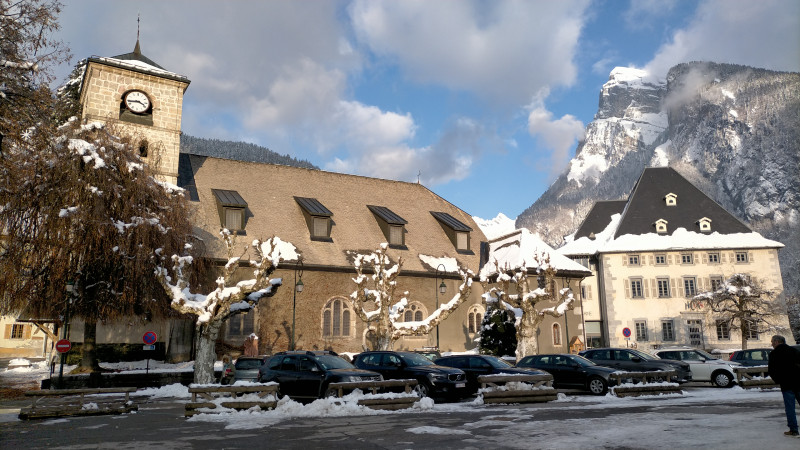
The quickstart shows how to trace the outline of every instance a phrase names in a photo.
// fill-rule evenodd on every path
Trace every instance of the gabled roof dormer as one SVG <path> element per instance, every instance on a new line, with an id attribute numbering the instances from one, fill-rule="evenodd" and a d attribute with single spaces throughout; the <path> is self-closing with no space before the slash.
<path id="1" fill-rule="evenodd" d="M 666 206 L 676 206 L 677 204 L 677 195 L 673 193 L 668 193 L 664 198 L 664 199 Z"/>
<path id="2" fill-rule="evenodd" d="M 333 213 L 315 198 L 298 197 L 294 195 L 294 198 L 303 211 L 309 230 L 311 240 L 331 242 L 332 218 Z"/>
<path id="3" fill-rule="evenodd" d="M 456 249 L 458 253 L 469 254 L 473 254 L 470 248 L 470 236 L 471 228 L 447 213 L 443 212 L 431 211 L 431 213 L 438 221 Z"/>
<path id="4" fill-rule="evenodd" d="M 245 224 L 245 213 L 248 205 L 238 192 L 234 190 L 226 190 L 212 189 L 212 193 L 215 198 L 220 219 L 221 227 L 227 229 L 232 232 L 237 233 L 244 234 Z"/>
<path id="5" fill-rule="evenodd" d="M 712 220 L 706 217 L 703 217 L 696 222 L 699 226 L 700 231 L 705 233 L 710 232 L 711 232 L 711 224 Z"/>
<path id="6" fill-rule="evenodd" d="M 379 225 L 391 248 L 406 249 L 405 244 L 405 226 L 408 222 L 388 208 L 383 206 L 367 205 L 368 209 L 372 212 L 377 219 Z"/>
<path id="7" fill-rule="evenodd" d="M 666 234 L 668 231 L 667 225 L 668 223 L 666 220 L 662 219 L 658 219 L 654 224 L 655 227 L 658 234 Z"/>

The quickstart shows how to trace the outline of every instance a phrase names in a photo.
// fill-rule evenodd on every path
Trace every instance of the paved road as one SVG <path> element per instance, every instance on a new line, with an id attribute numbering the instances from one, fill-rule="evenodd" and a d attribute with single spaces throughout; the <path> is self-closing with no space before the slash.
<path id="1" fill-rule="evenodd" d="M 0 448 L 62 448 L 73 449 L 96 448 L 131 449 L 236 448 L 315 449 L 319 448 L 382 449 L 433 448 L 439 449 L 520 448 L 694 448 L 698 447 L 734 449 L 745 448 L 800 449 L 800 439 L 784 437 L 785 424 L 779 392 L 758 396 L 750 394 L 732 395 L 731 401 L 683 398 L 616 399 L 596 400 L 590 397 L 575 397 L 567 401 L 528 405 L 509 405 L 437 404 L 434 410 L 361 416 L 335 417 L 288 417 L 261 413 L 223 417 L 205 414 L 188 420 L 183 417 L 183 400 L 138 398 L 140 409 L 138 413 L 119 416 L 101 416 L 35 421 L 18 421 L 13 414 L 0 414 Z"/>

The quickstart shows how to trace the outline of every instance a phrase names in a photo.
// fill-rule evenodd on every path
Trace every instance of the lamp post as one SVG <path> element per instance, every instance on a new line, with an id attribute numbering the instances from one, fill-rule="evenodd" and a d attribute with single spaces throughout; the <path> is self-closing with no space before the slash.
<path id="1" fill-rule="evenodd" d="M 295 350 L 296 343 L 295 339 L 296 299 L 297 293 L 301 293 L 303 291 L 304 285 L 302 281 L 303 267 L 302 259 L 298 259 L 298 262 L 295 268 L 294 274 L 295 276 L 295 288 L 293 294 L 293 302 L 292 325 L 292 335 L 290 345 L 290 350 Z"/>
<path id="2" fill-rule="evenodd" d="M 74 290 L 74 282 L 68 281 L 66 285 L 66 294 L 67 298 L 66 311 L 64 316 L 64 320 L 62 332 L 62 338 L 67 339 L 68 335 L 67 331 L 69 316 L 69 307 L 72 302 L 72 294 Z M 66 357 L 66 352 L 61 353 L 58 387 L 63 389 L 63 368 L 65 363 Z"/>
<path id="3" fill-rule="evenodd" d="M 441 284 L 437 286 L 436 293 L 436 309 L 439 310 L 439 293 L 444 294 L 446 293 L 447 288 L 443 278 Z M 439 264 L 436 269 L 435 279 L 435 283 L 439 280 L 440 267 L 442 274 L 446 273 L 445 268 L 443 264 Z M 440 350 L 439 331 L 439 326 L 437 322 L 436 331 L 436 342 L 437 350 Z"/>

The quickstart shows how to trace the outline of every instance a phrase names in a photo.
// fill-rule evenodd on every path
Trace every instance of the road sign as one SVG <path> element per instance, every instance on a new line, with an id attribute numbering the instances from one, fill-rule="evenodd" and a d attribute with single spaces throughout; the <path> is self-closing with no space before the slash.
<path id="1" fill-rule="evenodd" d="M 144 345 L 143 348 L 143 350 L 155 350 L 155 345 Z"/>
<path id="2" fill-rule="evenodd" d="M 631 336 L 631 332 L 630 328 L 626 327 L 622 329 L 622 332 L 624 337 L 628 338 Z"/>
<path id="3" fill-rule="evenodd" d="M 150 345 L 154 344 L 157 340 L 157 336 L 155 332 L 151 331 L 147 331 L 143 336 L 143 340 L 144 344 Z"/>
<path id="4" fill-rule="evenodd" d="M 57 341 L 55 345 L 56 350 L 60 353 L 64 353 L 68 352 L 71 348 L 71 343 L 69 340 L 65 339 L 60 339 L 62 340 Z"/>

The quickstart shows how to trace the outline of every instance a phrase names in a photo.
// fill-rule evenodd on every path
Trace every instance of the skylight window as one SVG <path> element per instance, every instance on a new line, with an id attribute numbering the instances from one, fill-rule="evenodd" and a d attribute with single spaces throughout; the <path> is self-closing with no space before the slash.
<path id="1" fill-rule="evenodd" d="M 394 248 L 405 248 L 405 226 L 408 222 L 388 208 L 383 206 L 367 205 L 368 209 L 374 214 L 380 227 L 390 246 Z"/>
<path id="2" fill-rule="evenodd" d="M 231 190 L 225 190 L 211 189 L 216 201 L 222 229 L 225 228 L 232 232 L 244 233 L 245 225 L 245 215 L 247 204 L 237 191 Z"/>
<path id="3" fill-rule="evenodd" d="M 312 240 L 332 242 L 331 236 L 332 224 L 332 215 L 334 214 L 315 198 L 297 197 L 296 195 L 294 198 L 303 211 Z"/>
<path id="4" fill-rule="evenodd" d="M 470 236 L 471 228 L 447 213 L 441 212 L 431 211 L 431 213 L 439 222 L 447 235 L 458 252 L 463 253 L 471 254 L 470 245 Z"/>

